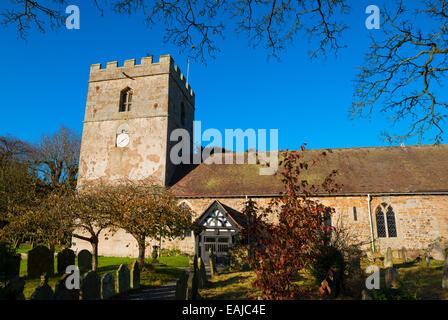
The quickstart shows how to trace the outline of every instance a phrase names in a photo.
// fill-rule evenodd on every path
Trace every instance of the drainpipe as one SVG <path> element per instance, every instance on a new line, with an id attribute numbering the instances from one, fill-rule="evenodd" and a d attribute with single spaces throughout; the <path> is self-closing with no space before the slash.
<path id="1" fill-rule="evenodd" d="M 373 227 L 371 211 L 371 205 L 370 207 L 371 198 L 370 194 L 367 195 L 368 209 L 369 218 L 370 230 L 371 240 L 372 252 L 375 252 L 374 238 L 373 231 Z"/>

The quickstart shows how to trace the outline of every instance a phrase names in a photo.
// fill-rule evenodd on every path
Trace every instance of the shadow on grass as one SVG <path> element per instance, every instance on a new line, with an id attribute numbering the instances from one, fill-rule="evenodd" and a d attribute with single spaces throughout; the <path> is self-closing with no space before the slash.
<path id="1" fill-rule="evenodd" d="M 233 284 L 237 284 L 243 281 L 246 281 L 251 277 L 247 276 L 235 276 L 224 280 L 213 282 L 209 282 L 207 286 L 207 288 L 212 289 L 219 288 L 225 286 L 231 285 Z"/>

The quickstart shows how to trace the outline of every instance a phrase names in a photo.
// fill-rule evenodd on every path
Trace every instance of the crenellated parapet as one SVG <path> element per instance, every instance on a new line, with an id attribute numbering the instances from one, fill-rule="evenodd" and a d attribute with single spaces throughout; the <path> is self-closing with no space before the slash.
<path id="1" fill-rule="evenodd" d="M 128 78 L 131 79 L 147 76 L 169 74 L 186 96 L 192 103 L 194 106 L 194 93 L 190 85 L 186 81 L 184 76 L 177 65 L 174 65 L 174 61 L 170 55 L 161 55 L 158 62 L 154 62 L 152 56 L 142 58 L 140 64 L 136 64 L 136 59 L 125 60 L 122 66 L 118 66 L 118 61 L 108 62 L 105 68 L 103 68 L 102 64 L 95 64 L 91 65 L 89 82 L 97 82 Z"/>

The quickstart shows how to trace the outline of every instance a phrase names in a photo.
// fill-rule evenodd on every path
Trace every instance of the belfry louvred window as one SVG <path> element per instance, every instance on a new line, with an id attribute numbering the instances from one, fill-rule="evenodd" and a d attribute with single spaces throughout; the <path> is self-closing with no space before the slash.
<path id="1" fill-rule="evenodd" d="M 392 237 L 397 237 L 397 231 L 396 226 L 395 215 L 392 207 L 386 203 L 383 203 L 377 207 L 375 215 L 376 219 L 377 235 L 379 238 Z"/>
<path id="2" fill-rule="evenodd" d="M 131 110 L 132 101 L 133 95 L 132 89 L 128 88 L 127 88 L 123 90 L 122 89 L 120 96 L 120 103 L 119 112 L 126 112 Z"/>

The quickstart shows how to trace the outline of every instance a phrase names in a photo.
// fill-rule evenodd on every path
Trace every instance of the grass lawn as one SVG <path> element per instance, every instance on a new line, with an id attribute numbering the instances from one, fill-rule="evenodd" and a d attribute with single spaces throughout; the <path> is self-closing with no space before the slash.
<path id="1" fill-rule="evenodd" d="M 448 290 L 444 290 L 441 286 L 443 270 L 443 261 L 431 260 L 430 268 L 426 268 L 425 262 L 415 260 L 405 263 L 402 260 L 394 259 L 394 266 L 397 270 L 399 274 L 403 289 L 419 300 L 448 300 Z M 255 273 L 251 271 L 241 272 L 235 272 L 227 271 L 221 273 L 214 277 L 200 293 L 204 299 L 218 300 L 231 299 L 229 300 L 252 299 L 256 299 L 262 293 L 254 287 L 253 283 L 256 278 Z M 308 273 L 302 272 L 299 283 L 303 286 L 306 295 L 303 299 L 323 299 L 318 295 L 318 290 L 314 283 L 313 279 Z M 383 264 L 382 260 L 378 259 L 373 263 L 369 262 L 367 259 L 363 259 L 361 265 L 364 270 L 370 264 L 375 264 L 382 268 Z M 381 287 L 385 288 L 384 277 L 384 269 L 381 270 Z M 341 296 L 337 299 L 353 299 L 353 297 L 347 297 Z"/>
<path id="2" fill-rule="evenodd" d="M 182 256 L 175 256 L 173 257 L 160 257 L 159 262 L 164 265 L 155 265 L 153 270 L 148 270 L 146 269 L 141 272 L 141 287 L 157 286 L 171 280 L 177 279 L 182 271 L 179 267 L 189 267 L 189 258 Z M 112 274 L 116 278 L 116 272 L 121 264 L 127 264 L 130 270 L 132 263 L 137 259 L 133 258 L 107 257 L 98 257 L 98 273 L 101 277 L 108 272 Z M 26 281 L 24 293 L 26 298 L 29 299 L 31 295 L 40 282 L 40 279 L 31 279 L 25 278 Z M 21 262 L 20 275 L 22 277 L 26 277 L 27 271 L 27 260 L 23 258 Z M 55 285 L 59 279 L 59 276 L 54 276 L 49 279 L 50 286 L 54 289 Z M 56 269 L 56 258 L 55 260 L 55 271 Z"/>

